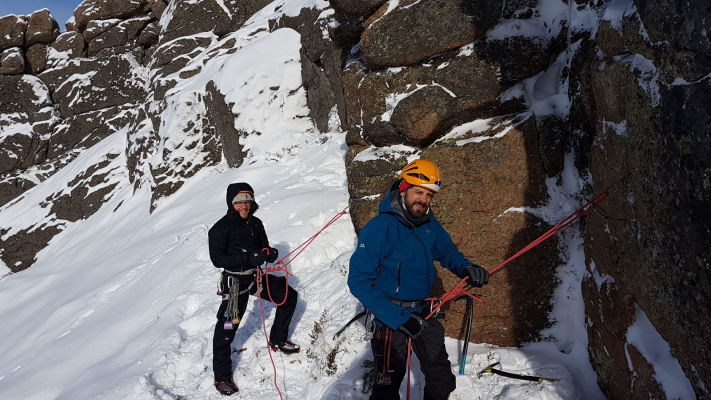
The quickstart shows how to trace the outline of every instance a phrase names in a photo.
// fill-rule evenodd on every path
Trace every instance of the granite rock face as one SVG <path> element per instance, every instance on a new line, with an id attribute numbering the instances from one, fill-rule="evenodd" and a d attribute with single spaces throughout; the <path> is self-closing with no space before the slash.
<path id="1" fill-rule="evenodd" d="M 74 10 L 74 17 L 76 26 L 80 33 L 84 31 L 87 27 L 89 21 L 127 18 L 146 12 L 150 9 L 148 0 L 85 0 Z"/>
<path id="2" fill-rule="evenodd" d="M 25 44 L 25 37 L 28 26 L 27 22 L 15 15 L 9 15 L 0 18 L 0 52 L 12 47 L 23 47 Z"/>
<path id="3" fill-rule="evenodd" d="M 389 67 L 395 67 L 413 64 L 440 53 L 457 48 L 484 36 L 487 30 L 498 24 L 502 2 L 491 0 L 461 1 L 441 0 L 421 1 L 409 0 L 399 2 L 394 9 L 390 10 L 390 3 L 386 3 L 364 23 L 365 29 L 361 38 L 360 46 L 364 55 L 363 62 L 368 68 L 375 69 Z"/>
<path id="4" fill-rule="evenodd" d="M 9 48 L 1 53 L 0 58 L 0 75 L 13 75 L 22 74 L 25 70 L 25 59 L 23 54 L 19 48 Z"/>
<path id="5" fill-rule="evenodd" d="M 51 15 L 48 9 L 44 9 L 33 13 L 29 17 L 27 30 L 25 34 L 25 46 L 31 46 L 37 43 L 51 43 L 59 36 L 60 32 L 58 23 Z"/>

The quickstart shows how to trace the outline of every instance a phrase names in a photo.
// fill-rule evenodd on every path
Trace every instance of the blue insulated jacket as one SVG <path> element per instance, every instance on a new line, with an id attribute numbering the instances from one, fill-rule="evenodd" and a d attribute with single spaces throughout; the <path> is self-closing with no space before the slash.
<path id="1" fill-rule="evenodd" d="M 404 308 L 392 302 L 390 298 L 402 300 L 422 300 L 428 298 L 437 274 L 433 262 L 435 260 L 458 276 L 463 276 L 467 266 L 472 265 L 457 248 L 448 234 L 433 215 L 421 225 L 416 227 L 399 214 L 391 205 L 391 196 L 399 196 L 396 181 L 379 206 L 379 215 L 370 220 L 361 230 L 357 247 L 350 260 L 348 283 L 351 293 L 383 323 L 395 329 L 408 320 L 412 312 L 420 309 Z"/>

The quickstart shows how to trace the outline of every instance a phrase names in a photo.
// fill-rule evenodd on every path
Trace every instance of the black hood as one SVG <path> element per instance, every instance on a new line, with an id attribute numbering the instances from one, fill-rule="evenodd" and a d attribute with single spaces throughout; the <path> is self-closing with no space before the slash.
<path id="1" fill-rule="evenodd" d="M 253 189 L 248 183 L 242 182 L 237 183 L 233 183 L 228 186 L 226 194 L 226 202 L 228 206 L 228 212 L 232 213 L 234 210 L 232 203 L 232 199 L 241 191 L 248 191 L 254 193 Z M 258 210 L 258 205 L 256 201 L 252 201 L 252 206 L 250 211 L 250 215 L 254 214 Z"/>

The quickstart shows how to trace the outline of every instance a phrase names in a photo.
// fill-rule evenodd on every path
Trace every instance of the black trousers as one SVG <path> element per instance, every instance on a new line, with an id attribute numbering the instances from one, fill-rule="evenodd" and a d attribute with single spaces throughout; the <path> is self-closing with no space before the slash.
<path id="1" fill-rule="evenodd" d="M 232 362 L 231 357 L 232 351 L 231 346 L 236 334 L 238 325 L 233 326 L 233 330 L 224 330 L 224 323 L 225 319 L 224 314 L 227 308 L 228 300 L 223 300 L 217 314 L 218 321 L 215 327 L 213 339 L 213 369 L 216 381 L 232 381 Z M 283 305 L 278 306 L 270 334 L 270 343 L 275 344 L 288 340 L 289 326 L 297 304 L 298 292 L 289 285 L 287 300 Z M 260 283 L 261 290 L 260 297 L 265 300 L 270 301 L 268 292 L 276 303 L 282 303 L 287 292 L 286 278 L 268 275 L 263 277 Z M 245 313 L 249 296 L 257 296 L 257 286 L 255 281 L 250 291 L 238 296 L 238 314 L 241 319 Z M 246 289 L 255 278 L 251 276 L 238 276 L 240 291 Z M 223 293 L 228 293 L 227 280 L 223 273 Z M 270 292 L 265 288 L 268 282 Z"/>
<path id="2" fill-rule="evenodd" d="M 445 400 L 456 387 L 456 383 L 444 344 L 444 327 L 435 319 L 428 320 L 429 325 L 418 338 L 412 341 L 412 349 L 420 362 L 421 370 L 425 378 L 424 400 Z M 399 399 L 399 389 L 407 371 L 408 336 L 398 331 L 391 330 L 392 336 L 390 358 L 391 381 L 389 385 L 379 384 L 376 380 L 370 399 L 373 400 L 390 400 Z M 376 330 L 370 345 L 375 357 L 376 373 L 383 373 L 386 353 L 385 326 L 379 326 Z"/>

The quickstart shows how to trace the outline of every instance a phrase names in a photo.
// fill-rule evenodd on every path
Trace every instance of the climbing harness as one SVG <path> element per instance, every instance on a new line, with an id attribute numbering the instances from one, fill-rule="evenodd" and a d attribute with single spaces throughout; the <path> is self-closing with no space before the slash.
<path id="1" fill-rule="evenodd" d="M 252 281 L 246 289 L 239 291 L 239 280 L 234 278 L 233 276 L 227 276 L 227 293 L 223 293 L 223 288 L 224 278 L 221 278 L 218 284 L 218 288 L 217 295 L 222 297 L 222 300 L 228 300 L 227 307 L 223 315 L 224 317 L 224 324 L 223 328 L 226 330 L 232 330 L 239 325 L 241 319 L 239 315 L 239 309 L 238 304 L 239 296 L 250 291 L 254 285 L 254 281 Z M 240 276 L 253 275 L 256 273 L 256 268 L 243 271 L 224 271 L 229 275 L 236 275 Z"/>
<path id="2" fill-rule="evenodd" d="M 503 371 L 498 369 L 494 369 L 495 366 L 500 365 L 499 361 L 488 366 L 479 372 L 476 377 L 480 378 L 485 373 L 490 373 L 510 378 L 523 380 L 535 382 L 545 382 L 543 381 L 551 382 L 555 382 L 561 379 L 556 378 L 550 378 L 517 374 Z"/>
<path id="3" fill-rule="evenodd" d="M 382 372 L 379 372 L 377 376 L 377 383 L 380 385 L 391 385 L 391 378 L 390 373 L 394 371 L 390 369 L 390 357 L 392 349 L 392 345 L 393 333 L 392 329 L 386 326 L 385 329 L 384 345 L 383 364 Z M 379 329 L 377 334 L 379 340 L 382 329 Z"/>

